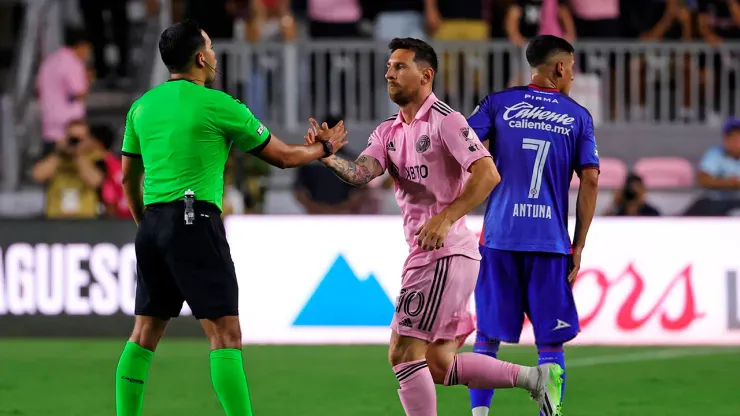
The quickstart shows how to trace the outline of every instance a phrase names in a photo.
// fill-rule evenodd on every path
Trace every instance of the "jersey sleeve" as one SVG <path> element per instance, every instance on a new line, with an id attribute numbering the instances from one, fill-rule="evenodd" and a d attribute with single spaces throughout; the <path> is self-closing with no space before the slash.
<path id="1" fill-rule="evenodd" d="M 483 141 L 488 140 L 495 136 L 495 126 L 493 118 L 491 115 L 492 111 L 491 95 L 482 100 L 475 109 L 473 113 L 469 116 L 467 121 L 469 125 L 475 132 L 478 137 Z"/>
<path id="2" fill-rule="evenodd" d="M 575 170 L 579 172 L 585 169 L 595 168 L 599 169 L 599 159 L 597 146 L 594 131 L 593 120 L 590 114 L 587 114 L 584 119 L 576 144 L 576 157 Z"/>
<path id="3" fill-rule="evenodd" d="M 266 145 L 271 134 L 267 127 L 262 124 L 241 101 L 224 94 L 218 103 L 217 110 L 218 112 L 214 118 L 223 134 L 227 139 L 232 141 L 241 150 L 245 152 L 253 151 L 261 146 Z"/>
<path id="4" fill-rule="evenodd" d="M 380 132 L 380 127 L 377 127 L 371 134 L 368 140 L 366 149 L 360 154 L 362 155 L 369 156 L 375 158 L 380 164 L 384 171 L 386 168 L 386 150 L 385 146 L 382 141 L 382 138 Z"/>
<path id="5" fill-rule="evenodd" d="M 441 140 L 447 150 L 457 161 L 466 172 L 471 164 L 477 160 L 486 157 L 490 157 L 490 153 L 484 147 L 464 117 L 459 113 L 455 112 L 445 117 L 441 122 L 440 131 Z"/>
<path id="6" fill-rule="evenodd" d="M 717 177 L 721 174 L 719 169 L 721 156 L 717 149 L 713 147 L 708 150 L 703 156 L 701 160 L 699 165 L 700 171 L 705 173 L 713 177 Z"/>
<path id="7" fill-rule="evenodd" d="M 141 148 L 139 138 L 136 133 L 133 120 L 139 103 L 135 102 L 131 107 L 126 118 L 123 141 L 121 150 L 123 155 L 130 157 L 141 157 Z"/>

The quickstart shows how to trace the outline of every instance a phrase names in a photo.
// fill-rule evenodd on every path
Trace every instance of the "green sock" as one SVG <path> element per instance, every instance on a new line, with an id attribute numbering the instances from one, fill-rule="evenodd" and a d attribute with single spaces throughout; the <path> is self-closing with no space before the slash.
<path id="1" fill-rule="evenodd" d="M 151 362 L 154 352 L 146 349 L 129 340 L 125 347 L 119 361 L 116 373 L 116 416 L 139 416 L 142 412 L 145 385 L 149 366 Z"/>
<path id="2" fill-rule="evenodd" d="M 247 382 L 242 362 L 242 351 L 238 349 L 230 349 L 225 349 L 211 350 L 210 357 L 212 382 L 215 391 L 224 409 L 227 416 L 251 416 L 253 415 Z"/>

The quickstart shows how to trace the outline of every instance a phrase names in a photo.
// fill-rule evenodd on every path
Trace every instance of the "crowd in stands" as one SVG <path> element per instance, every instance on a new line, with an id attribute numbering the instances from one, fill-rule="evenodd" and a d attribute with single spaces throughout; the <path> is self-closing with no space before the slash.
<path id="1" fill-rule="evenodd" d="M 560 35 L 570 40 L 602 40 L 641 39 L 647 41 L 676 40 L 702 40 L 714 47 L 740 36 L 740 0 L 647 0 L 641 1 L 597 0 L 190 0 L 172 0 L 172 19 L 196 18 L 214 41 L 240 39 L 248 42 L 291 41 L 305 33 L 311 38 L 371 38 L 382 41 L 405 36 L 442 40 L 469 40 L 506 39 L 516 46 L 523 46 L 530 37 L 544 33 Z M 42 118 L 43 151 L 32 170 L 32 179 L 46 188 L 46 215 L 51 218 L 129 217 L 120 183 L 120 162 L 111 146 L 115 142 L 112 126 L 88 125 L 85 106 L 86 95 L 96 87 L 125 89 L 129 83 L 129 26 L 125 0 L 78 0 L 86 30 L 67 30 L 65 46 L 44 59 L 37 74 L 36 83 Z M 387 177 L 379 178 L 366 190 L 353 189 L 316 164 L 297 170 L 293 191 L 296 199 L 308 214 L 377 214 L 382 196 L 392 191 L 392 181 Z M 725 126 L 723 145 L 710 148 L 698 168 L 697 185 L 708 191 L 687 211 L 687 215 L 724 215 L 740 207 L 740 121 L 732 119 Z M 260 213 L 263 209 L 270 167 L 250 155 L 233 154 L 226 172 L 225 213 Z M 646 188 L 642 176 L 624 171 L 624 188 L 615 194 L 613 205 L 605 215 L 659 215 L 656 209 L 645 202 Z M 104 56 L 109 42 L 116 46 L 118 58 L 111 64 Z M 150 15 L 160 12 L 157 0 L 144 0 Z"/>

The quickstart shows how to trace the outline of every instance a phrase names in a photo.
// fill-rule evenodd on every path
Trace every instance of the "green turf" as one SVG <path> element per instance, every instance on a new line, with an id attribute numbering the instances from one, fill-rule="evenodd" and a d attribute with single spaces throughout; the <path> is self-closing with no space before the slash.
<path id="1" fill-rule="evenodd" d="M 705 415 L 709 416 L 740 415 L 740 395 L 736 372 L 740 365 L 740 349 L 702 348 L 680 349 L 656 348 L 570 347 L 566 356 L 574 366 L 568 370 L 568 387 L 564 409 L 566 416 L 646 416 Z M 397 384 L 385 360 L 387 350 L 382 346 L 257 346 L 245 348 L 245 364 L 257 416 L 326 416 L 403 415 L 396 392 Z M 0 415 L 114 416 L 114 372 L 124 341 L 103 341 L 13 340 L 0 342 Z M 207 341 L 165 341 L 155 355 L 148 381 L 144 416 L 223 415 L 210 383 Z M 536 406 L 524 392 L 507 390 L 496 393 L 491 415 L 537 415 Z M 469 415 L 468 395 L 465 387 L 439 388 L 439 414 L 443 416 Z M 524 364 L 536 364 L 536 355 L 532 347 L 503 347 L 502 358 Z"/>

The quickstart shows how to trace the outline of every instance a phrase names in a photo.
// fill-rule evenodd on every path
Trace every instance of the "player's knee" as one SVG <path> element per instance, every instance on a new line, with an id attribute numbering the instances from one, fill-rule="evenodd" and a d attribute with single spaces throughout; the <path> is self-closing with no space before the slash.
<path id="1" fill-rule="evenodd" d="M 238 318 L 234 316 L 229 316 L 211 320 L 204 320 L 203 324 L 210 342 L 212 350 L 229 348 L 234 349 L 241 349 L 242 343 L 241 331 Z"/>
<path id="2" fill-rule="evenodd" d="M 426 358 L 428 367 L 436 384 L 443 384 L 448 371 L 454 359 L 455 351 L 444 348 L 429 348 L 426 353 Z"/>
<path id="3" fill-rule="evenodd" d="M 129 340 L 146 349 L 154 352 L 158 344 L 164 334 L 168 321 L 163 319 L 146 316 L 136 316 L 134 328 Z"/>
<path id="4" fill-rule="evenodd" d="M 391 342 L 388 355 L 389 363 L 393 366 L 408 362 L 422 360 L 425 358 L 426 343 L 420 340 L 407 337 L 397 336 L 393 336 Z"/>

